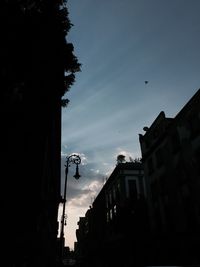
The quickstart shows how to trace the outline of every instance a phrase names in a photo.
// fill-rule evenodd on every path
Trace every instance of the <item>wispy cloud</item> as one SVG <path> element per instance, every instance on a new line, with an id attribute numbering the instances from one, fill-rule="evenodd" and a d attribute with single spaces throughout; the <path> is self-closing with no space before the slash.
<path id="1" fill-rule="evenodd" d="M 77 194 L 73 199 L 72 197 L 68 203 L 68 206 L 73 207 L 82 207 L 89 208 L 89 203 L 92 204 L 94 198 L 99 192 L 103 185 L 103 181 L 95 180 L 82 187 L 84 188 L 80 190 L 79 189 L 79 194 Z"/>

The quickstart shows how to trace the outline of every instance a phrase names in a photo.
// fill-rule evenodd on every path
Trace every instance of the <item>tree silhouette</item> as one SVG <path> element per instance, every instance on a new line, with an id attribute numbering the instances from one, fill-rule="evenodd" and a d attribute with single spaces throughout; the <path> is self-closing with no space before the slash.
<path id="1" fill-rule="evenodd" d="M 66 5 L 67 1 L 55 0 L 18 0 L 14 1 L 10 0 L 2 0 L 0 4 L 0 17 L 1 33 L 0 56 L 1 60 L 0 75 L 2 84 L 1 88 L 3 95 L 2 101 L 10 105 L 19 101 L 19 94 L 23 100 L 30 101 L 34 97 L 42 98 L 44 102 L 56 97 L 59 99 L 61 105 L 66 106 L 69 100 L 65 99 L 61 100 L 65 93 L 68 91 L 75 81 L 75 73 L 80 71 L 81 65 L 74 54 L 74 48 L 72 44 L 67 41 L 66 37 L 72 25 L 68 17 L 69 13 Z"/>
<path id="2" fill-rule="evenodd" d="M 125 157 L 124 155 L 120 154 L 117 156 L 117 164 L 121 163 L 125 163 L 126 162 Z"/>

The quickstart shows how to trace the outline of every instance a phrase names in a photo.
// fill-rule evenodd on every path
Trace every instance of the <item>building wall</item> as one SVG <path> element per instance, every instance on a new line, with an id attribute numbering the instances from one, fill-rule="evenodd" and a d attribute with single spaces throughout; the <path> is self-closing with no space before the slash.
<path id="1" fill-rule="evenodd" d="M 1 48 L 1 65 L 0 69 L 1 85 L 1 103 L 0 107 L 1 121 L 1 134 L 2 172 L 3 176 L 1 180 L 2 214 L 3 222 L 1 235 L 4 245 L 2 262 L 9 266 L 40 266 L 45 267 L 55 266 L 56 255 L 57 215 L 60 193 L 60 161 L 61 119 L 61 86 L 63 88 L 63 64 L 58 55 L 59 46 L 63 46 L 57 38 L 51 38 L 59 42 L 53 44 L 49 41 L 49 37 L 60 35 L 55 28 L 47 27 L 48 22 L 43 15 L 31 10 L 35 5 L 31 5 L 29 10 L 22 9 L 26 1 L 1 1 L 0 18 L 3 26 Z"/>
<path id="2" fill-rule="evenodd" d="M 140 135 L 140 142 L 147 188 L 147 194 L 149 210 L 149 215 L 152 232 L 155 236 L 164 237 L 163 242 L 167 246 L 166 251 L 169 251 L 171 242 L 174 244 L 174 248 L 169 254 L 173 261 L 178 260 L 178 265 L 183 258 L 184 252 L 186 256 L 185 260 L 195 262 L 199 260 L 195 252 L 197 244 L 199 244 L 200 208 L 200 197 L 199 193 L 200 187 L 199 157 L 200 143 L 200 91 L 197 92 L 174 118 L 166 118 L 164 112 L 161 112 L 144 135 Z M 180 239 L 185 246 L 185 249 L 180 249 Z M 172 242 L 166 241 L 169 236 Z"/>
<path id="3" fill-rule="evenodd" d="M 88 243 L 87 251 L 85 251 L 85 260 L 89 266 L 98 266 L 99 263 L 102 266 L 108 266 L 105 264 L 115 264 L 115 266 L 121 266 L 125 260 L 127 266 L 132 266 L 133 262 L 138 260 L 139 255 L 139 251 L 143 253 L 145 249 L 141 249 L 141 244 L 145 239 L 144 235 L 147 231 L 147 223 L 145 195 L 143 175 L 143 168 L 141 163 L 122 163 L 117 165 L 113 172 L 100 192 L 93 203 L 92 208 L 86 213 L 85 217 L 89 222 L 90 227 L 87 235 L 83 238 L 84 242 L 86 239 Z M 129 184 L 132 180 L 136 184 Z M 81 240 L 77 242 L 81 245 Z"/>

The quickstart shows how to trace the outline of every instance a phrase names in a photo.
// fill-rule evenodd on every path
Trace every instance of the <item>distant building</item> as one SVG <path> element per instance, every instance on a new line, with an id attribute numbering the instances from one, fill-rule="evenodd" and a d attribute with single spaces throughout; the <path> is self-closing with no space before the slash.
<path id="1" fill-rule="evenodd" d="M 85 243 L 87 239 L 87 232 L 86 227 L 87 229 L 86 217 L 80 217 L 78 223 L 78 229 L 76 231 L 76 235 L 77 241 L 75 246 L 74 247 L 75 252 L 79 261 L 81 261 L 85 254 Z"/>
<path id="2" fill-rule="evenodd" d="M 146 181 L 149 216 L 151 224 L 151 232 L 157 243 L 157 248 L 155 245 L 152 254 L 157 253 L 156 259 L 160 261 L 164 260 L 167 262 L 159 262 L 159 264 L 195 264 L 200 262 L 199 253 L 197 249 L 200 244 L 200 162 L 200 89 L 196 93 L 174 118 L 167 118 L 162 110 L 150 127 L 143 128 L 146 132 L 144 135 L 140 134 L 139 139 L 141 147 L 142 159 L 144 166 L 144 176 Z"/>
<path id="3" fill-rule="evenodd" d="M 89 264 L 89 266 L 94 266 L 98 263 L 105 267 L 108 262 L 114 266 L 122 266 L 122 262 L 126 262 L 127 266 L 132 266 L 131 264 L 138 261 L 140 256 L 139 251 L 144 254 L 144 250 L 141 246 L 145 239 L 145 234 L 148 228 L 147 218 L 146 203 L 145 199 L 146 197 L 143 170 L 143 166 L 141 162 L 127 162 L 125 163 L 119 163 L 115 168 L 100 192 L 94 201 L 92 208 L 87 211 L 84 219 L 81 218 L 79 222 L 79 228 L 77 231 L 77 249 L 84 251 L 85 252 L 81 254 L 83 262 Z"/>

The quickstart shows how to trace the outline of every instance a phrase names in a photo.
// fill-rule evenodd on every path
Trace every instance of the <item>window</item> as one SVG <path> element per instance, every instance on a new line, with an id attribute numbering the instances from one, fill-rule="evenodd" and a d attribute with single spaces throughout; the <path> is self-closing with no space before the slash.
<path id="1" fill-rule="evenodd" d="M 118 181 L 117 184 L 117 189 L 120 193 L 120 181 Z"/>
<path id="2" fill-rule="evenodd" d="M 111 221 L 113 217 L 113 213 L 111 208 L 110 210 L 110 219 Z"/>
<path id="3" fill-rule="evenodd" d="M 109 212 L 107 212 L 106 217 L 108 223 L 109 221 Z"/>
<path id="4" fill-rule="evenodd" d="M 114 215 L 116 215 L 117 212 L 117 208 L 115 204 L 113 210 L 114 211 Z"/>
<path id="5" fill-rule="evenodd" d="M 116 200 L 119 201 L 120 199 L 120 181 L 117 182 L 116 195 Z"/>
<path id="6" fill-rule="evenodd" d="M 116 200 L 116 189 L 117 188 L 113 187 L 113 199 Z"/>
<path id="7" fill-rule="evenodd" d="M 110 190 L 109 195 L 109 203 L 111 206 L 112 202 L 112 192 Z"/>
<path id="8" fill-rule="evenodd" d="M 107 209 L 109 205 L 108 201 L 109 203 L 108 199 L 108 195 L 106 193 L 106 207 Z"/>

